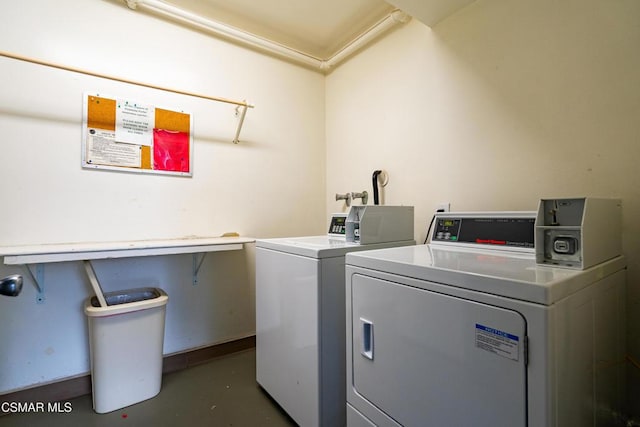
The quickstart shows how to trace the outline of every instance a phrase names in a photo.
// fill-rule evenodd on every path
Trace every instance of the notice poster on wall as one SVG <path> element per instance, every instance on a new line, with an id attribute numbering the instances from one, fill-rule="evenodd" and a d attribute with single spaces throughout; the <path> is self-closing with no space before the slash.
<path id="1" fill-rule="evenodd" d="M 172 174 L 182 176 L 192 176 L 191 170 L 193 151 L 192 122 L 190 113 L 157 107 L 124 98 L 118 98 L 95 94 L 84 93 L 82 156 L 82 168 L 104 169 L 148 173 Z"/>
<path id="2" fill-rule="evenodd" d="M 125 143 L 151 146 L 153 142 L 153 134 L 155 114 L 155 108 L 152 106 L 143 105 L 125 100 L 116 100 L 116 126 L 115 137 L 118 142 Z"/>
<path id="3" fill-rule="evenodd" d="M 88 132 L 86 149 L 88 162 L 93 165 L 110 165 L 122 167 L 138 167 L 141 163 L 141 147 L 133 144 L 121 143 L 116 143 L 116 133 L 114 132 L 91 128 Z"/>

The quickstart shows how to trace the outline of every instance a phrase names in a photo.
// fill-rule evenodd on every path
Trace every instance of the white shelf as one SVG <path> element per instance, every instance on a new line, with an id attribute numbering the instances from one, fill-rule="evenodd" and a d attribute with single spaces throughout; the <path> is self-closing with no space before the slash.
<path id="1" fill-rule="evenodd" d="M 77 243 L 71 243 L 36 245 L 12 246 L 0 246 L 0 256 L 4 257 L 4 265 L 21 265 L 71 261 L 165 255 L 237 250 L 243 249 L 243 243 L 252 243 L 256 239 L 244 237 L 194 237 L 179 239 L 151 240 L 109 242 Z"/>

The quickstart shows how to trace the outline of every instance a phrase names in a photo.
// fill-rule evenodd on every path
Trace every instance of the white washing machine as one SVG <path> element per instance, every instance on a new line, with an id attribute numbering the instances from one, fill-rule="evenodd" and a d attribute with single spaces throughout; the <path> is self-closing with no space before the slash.
<path id="1" fill-rule="evenodd" d="M 535 213 L 518 215 L 485 216 L 463 219 L 461 224 L 445 219 L 437 225 L 431 244 L 346 254 L 347 366 L 347 426 L 506 426 L 614 426 L 624 397 L 623 361 L 624 357 L 625 258 L 617 256 L 585 270 L 538 265 L 535 258 L 533 232 Z M 434 242 L 438 231 L 441 242 Z"/>
<path id="2" fill-rule="evenodd" d="M 345 237 L 323 236 L 256 240 L 256 353 L 257 381 L 299 426 L 323 426 L 340 427 L 346 424 L 345 405 L 345 272 L 344 268 L 345 254 L 351 252 L 415 244 L 415 240 L 408 240 L 364 245 L 346 242 Z M 411 217 L 411 238 L 413 238 L 413 222 Z"/>

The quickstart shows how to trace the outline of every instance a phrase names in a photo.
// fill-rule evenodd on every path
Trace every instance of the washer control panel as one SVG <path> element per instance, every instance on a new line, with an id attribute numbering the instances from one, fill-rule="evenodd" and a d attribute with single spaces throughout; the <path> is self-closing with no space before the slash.
<path id="1" fill-rule="evenodd" d="M 328 235 L 333 236 L 346 236 L 346 223 L 347 213 L 336 213 L 332 215 L 328 231 Z"/>

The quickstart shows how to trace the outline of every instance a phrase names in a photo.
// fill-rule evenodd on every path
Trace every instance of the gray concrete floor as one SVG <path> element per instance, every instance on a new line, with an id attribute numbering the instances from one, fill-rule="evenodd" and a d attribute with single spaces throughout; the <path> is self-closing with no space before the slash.
<path id="1" fill-rule="evenodd" d="M 25 413 L 0 416 L 0 426 L 57 427 L 124 426 L 131 427 L 162 426 L 233 426 L 237 427 L 270 426 L 295 426 L 295 424 L 265 392 L 257 384 L 255 378 L 255 348 L 214 359 L 206 363 L 183 370 L 164 375 L 160 393 L 152 399 L 106 414 L 96 414 L 92 407 L 92 399 L 90 395 L 82 396 L 62 403 L 61 408 L 71 409 L 66 413 Z"/>

